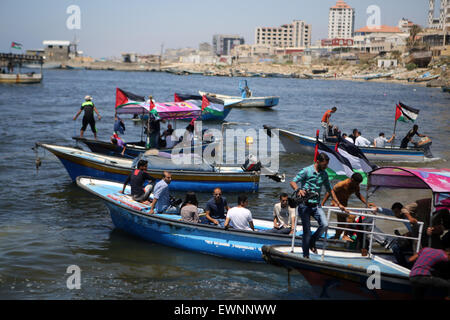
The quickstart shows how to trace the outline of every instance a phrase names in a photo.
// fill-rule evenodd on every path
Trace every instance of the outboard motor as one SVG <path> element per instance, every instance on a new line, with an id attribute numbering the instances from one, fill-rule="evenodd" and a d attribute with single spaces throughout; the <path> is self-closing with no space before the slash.
<path id="1" fill-rule="evenodd" d="M 423 149 L 425 157 L 430 158 L 434 157 L 433 156 L 430 149 L 432 144 L 432 142 L 431 138 L 427 137 L 422 137 L 416 145 L 416 147 L 421 148 Z"/>
<path id="2" fill-rule="evenodd" d="M 248 172 L 259 171 L 261 170 L 262 166 L 261 162 L 253 155 L 249 155 L 246 160 L 243 166 L 242 165 L 243 170 Z"/>

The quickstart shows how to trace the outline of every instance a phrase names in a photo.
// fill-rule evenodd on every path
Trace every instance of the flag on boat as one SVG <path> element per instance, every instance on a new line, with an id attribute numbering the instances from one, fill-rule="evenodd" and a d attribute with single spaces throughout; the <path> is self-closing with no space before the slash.
<path id="1" fill-rule="evenodd" d="M 414 122 L 417 118 L 420 111 L 420 110 L 404 105 L 402 102 L 398 102 L 400 103 L 396 105 L 396 108 L 395 121 L 409 122 Z"/>
<path id="2" fill-rule="evenodd" d="M 188 101 L 193 103 L 202 108 L 202 115 L 210 114 L 219 117 L 224 116 L 224 105 L 222 100 L 216 99 L 212 97 L 203 96 L 195 95 L 184 94 L 174 93 L 174 102 Z"/>
<path id="3" fill-rule="evenodd" d="M 328 166 L 327 170 L 326 170 L 330 180 L 343 180 L 353 175 L 353 169 L 351 163 L 345 158 L 337 152 L 327 146 L 323 143 L 317 140 L 315 158 L 316 160 L 319 153 L 326 153 L 330 160 Z"/>
<path id="4" fill-rule="evenodd" d="M 364 154 L 357 146 L 339 136 L 339 140 L 336 145 L 335 150 L 343 157 L 349 161 L 352 167 L 354 172 L 358 172 L 363 176 L 363 180 L 362 184 L 367 184 L 367 174 L 378 167 L 371 163 Z"/>
<path id="5" fill-rule="evenodd" d="M 119 88 L 116 88 L 116 102 L 115 107 L 116 109 L 121 108 L 127 105 L 138 105 L 143 102 L 145 102 L 145 97 L 134 94 L 130 92 L 125 91 Z"/>
<path id="6" fill-rule="evenodd" d="M 16 42 L 12 42 L 11 44 L 11 48 L 21 50 L 22 48 L 22 44 Z"/>

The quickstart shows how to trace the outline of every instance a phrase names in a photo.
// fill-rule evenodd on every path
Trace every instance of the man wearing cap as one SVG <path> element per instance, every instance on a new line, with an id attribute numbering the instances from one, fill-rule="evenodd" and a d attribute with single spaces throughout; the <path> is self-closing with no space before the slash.
<path id="1" fill-rule="evenodd" d="M 88 124 L 89 124 L 94 135 L 94 138 L 97 139 L 97 130 L 95 126 L 94 112 L 94 110 L 98 117 L 98 120 L 101 120 L 101 117 L 94 104 L 92 101 L 92 97 L 88 95 L 88 96 L 85 97 L 85 102 L 82 104 L 80 109 L 74 117 L 73 120 L 75 121 L 84 109 L 84 114 L 82 122 L 82 127 L 80 131 L 80 137 L 82 138 L 85 130 L 86 130 Z"/>

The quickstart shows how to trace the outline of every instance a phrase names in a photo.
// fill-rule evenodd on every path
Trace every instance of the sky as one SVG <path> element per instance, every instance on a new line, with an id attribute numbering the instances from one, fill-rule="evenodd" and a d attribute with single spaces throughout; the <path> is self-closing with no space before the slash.
<path id="1" fill-rule="evenodd" d="M 108 57 L 119 57 L 122 52 L 134 52 L 142 54 L 160 54 L 162 44 L 165 49 L 174 49 L 187 47 L 198 48 L 199 43 L 206 42 L 211 43 L 214 34 L 237 34 L 243 36 L 247 44 L 254 44 L 255 27 L 275 27 L 290 23 L 294 20 L 303 20 L 312 25 L 312 35 L 313 45 L 316 40 L 327 38 L 329 8 L 335 4 L 336 0 L 190 0 L 90 0 L 0 0 L 0 52 L 10 52 L 11 41 L 20 42 L 23 46 L 23 50 L 43 48 L 42 40 L 73 40 L 75 35 L 79 41 L 79 48 L 85 55 L 97 58 Z M 403 16 L 422 26 L 426 26 L 427 22 L 428 0 L 348 0 L 347 3 L 356 10 L 355 30 L 365 26 L 369 16 L 366 11 L 369 6 L 376 5 L 381 9 L 381 24 L 396 26 Z M 80 29 L 69 29 L 66 23 L 71 15 L 66 12 L 70 5 L 77 5 L 80 9 Z"/>

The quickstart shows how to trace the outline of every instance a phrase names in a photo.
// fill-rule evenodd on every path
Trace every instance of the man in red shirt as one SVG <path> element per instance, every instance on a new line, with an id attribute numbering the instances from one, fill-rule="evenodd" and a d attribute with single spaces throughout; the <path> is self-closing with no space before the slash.
<path id="1" fill-rule="evenodd" d="M 333 108 L 326 111 L 322 118 L 321 123 L 324 128 L 328 129 L 331 125 L 329 121 L 331 115 L 337 111 L 337 107 L 333 107 Z"/>

